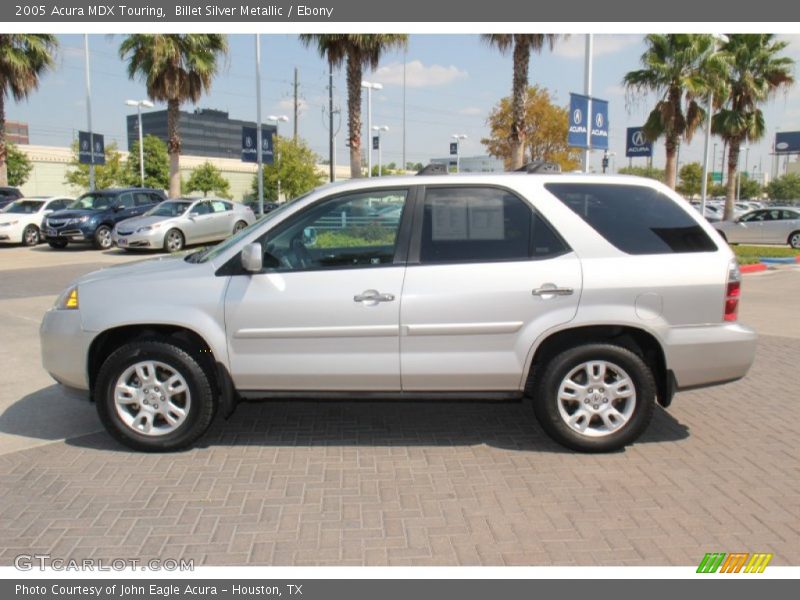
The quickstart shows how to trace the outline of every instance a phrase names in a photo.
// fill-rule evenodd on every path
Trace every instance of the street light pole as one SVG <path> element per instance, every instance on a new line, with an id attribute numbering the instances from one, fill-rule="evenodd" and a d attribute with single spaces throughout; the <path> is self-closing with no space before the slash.
<path id="1" fill-rule="evenodd" d="M 260 44 L 260 35 L 256 32 L 255 37 L 256 65 L 256 125 L 257 168 L 258 212 L 259 218 L 264 216 L 263 165 L 262 130 L 261 107 L 261 92 L 260 65 L 261 61 Z"/>
<path id="2" fill-rule="evenodd" d="M 713 111 L 713 91 L 709 91 L 706 110 L 707 118 L 704 148 L 704 155 L 703 172 L 701 184 L 701 207 L 700 214 L 705 216 L 708 187 L 709 157 L 709 149 L 712 132 L 711 131 Z M 718 45 L 720 42 L 724 44 L 728 42 L 728 37 L 723 34 L 713 34 L 714 44 L 713 53 L 718 52 Z M 716 144 L 714 144 L 714 162 L 716 153 Z M 723 161 L 724 159 L 724 149 L 723 151 Z"/>
<path id="3" fill-rule="evenodd" d="M 382 139 L 381 132 L 388 132 L 389 128 L 388 126 L 373 126 L 372 130 L 377 131 L 378 147 L 378 176 L 381 177 L 382 175 Z"/>
<path id="4" fill-rule="evenodd" d="M 280 202 L 281 189 L 280 170 L 280 157 L 276 147 L 273 143 L 274 161 L 277 177 L 277 202 Z M 275 116 L 277 115 L 269 115 L 266 120 L 269 121 L 274 122 L 276 127 L 275 135 L 276 141 L 279 136 L 279 122 L 288 122 L 289 118 L 285 115 Z"/>
<path id="5" fill-rule="evenodd" d="M 89 137 L 90 149 L 90 161 L 88 166 L 89 182 L 89 191 L 94 191 L 95 187 L 94 150 L 92 123 L 91 96 L 90 72 L 89 51 L 89 45 L 88 34 L 84 34 L 85 73 L 87 122 Z"/>
<path id="6" fill-rule="evenodd" d="M 591 98 L 592 88 L 592 65 L 593 43 L 593 34 L 588 33 L 585 39 L 585 61 L 584 84 L 584 92 L 587 97 L 587 114 L 585 118 L 587 123 L 586 146 L 584 153 L 583 162 L 584 172 L 588 173 L 590 169 L 590 156 L 591 134 L 592 124 L 591 120 L 592 110 L 592 102 Z"/>
<path id="7" fill-rule="evenodd" d="M 140 170 L 140 187 L 145 188 L 144 182 L 145 180 L 144 169 L 143 136 L 142 125 L 142 118 L 141 109 L 142 107 L 153 108 L 154 104 L 147 100 L 127 100 L 125 105 L 137 107 L 138 131 L 139 152 Z"/>
<path id="8" fill-rule="evenodd" d="M 371 137 L 372 125 L 372 116 L 371 105 L 372 89 L 379 90 L 384 89 L 381 83 L 373 83 L 366 81 L 362 81 L 361 86 L 367 89 L 368 93 L 368 120 L 367 127 L 368 137 Z M 371 139 L 368 148 L 368 177 L 372 177 L 372 156 Z"/>

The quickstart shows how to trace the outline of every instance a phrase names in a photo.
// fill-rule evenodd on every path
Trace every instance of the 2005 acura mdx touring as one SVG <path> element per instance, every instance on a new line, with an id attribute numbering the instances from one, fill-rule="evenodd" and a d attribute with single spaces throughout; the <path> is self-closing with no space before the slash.
<path id="1" fill-rule="evenodd" d="M 44 367 L 60 384 L 90 391 L 104 426 L 120 442 L 139 450 L 162 451 L 187 447 L 205 432 L 217 412 L 229 415 L 239 400 L 265 398 L 352 398 L 507 399 L 530 397 L 541 427 L 558 442 L 578 451 L 607 452 L 633 442 L 647 428 L 657 402 L 666 407 L 677 390 L 728 382 L 745 376 L 754 358 L 756 334 L 736 321 L 741 280 L 734 256 L 720 237 L 684 200 L 659 183 L 631 177 L 512 173 L 488 175 L 389 177 L 332 184 L 285 205 L 216 247 L 189 254 L 111 268 L 86 275 L 68 287 L 43 319 L 41 334 Z"/>

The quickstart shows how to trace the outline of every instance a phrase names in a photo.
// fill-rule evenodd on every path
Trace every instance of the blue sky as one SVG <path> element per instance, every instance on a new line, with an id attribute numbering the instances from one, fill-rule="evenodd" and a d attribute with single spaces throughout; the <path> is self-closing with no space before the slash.
<path id="1" fill-rule="evenodd" d="M 479 140 L 487 134 L 486 117 L 495 103 L 511 91 L 511 59 L 486 46 L 477 35 L 455 34 L 411 34 L 407 51 L 406 130 L 406 160 L 425 162 L 431 157 L 446 155 L 452 133 L 465 133 L 469 136 L 462 146 L 463 156 L 486 153 Z M 301 105 L 299 132 L 319 155 L 327 157 L 327 128 L 323 108 L 327 108 L 327 64 L 311 49 L 304 48 L 295 35 L 262 34 L 262 114 L 292 114 L 292 80 L 294 66 L 299 69 Z M 79 129 L 87 127 L 84 93 L 83 35 L 58 35 L 61 46 L 56 69 L 43 78 L 39 90 L 26 101 L 7 104 L 7 119 L 29 122 L 32 144 L 66 146 Z M 628 106 L 620 82 L 625 72 L 635 68 L 644 49 L 641 35 L 598 35 L 594 36 L 593 96 L 610 100 L 611 147 L 617 167 L 628 161 L 624 157 L 624 128 L 641 124 L 654 101 L 651 96 Z M 147 97 L 142 82 L 129 80 L 116 51 L 123 36 L 90 35 L 94 130 L 126 147 L 125 118 L 131 111 L 123 102 Z M 253 35 L 235 34 L 229 35 L 230 54 L 209 95 L 200 100 L 200 107 L 228 110 L 232 118 L 255 119 L 255 56 Z M 547 88 L 560 104 L 567 105 L 570 91 L 583 92 L 584 35 L 573 35 L 531 59 L 530 82 Z M 373 94 L 373 125 L 387 125 L 391 129 L 384 137 L 383 162 L 400 162 L 402 155 L 402 51 L 387 53 L 375 73 L 365 73 L 365 79 L 384 83 L 384 89 Z M 785 94 L 781 94 L 764 107 L 770 138 L 752 146 L 749 155 L 750 166 L 760 162 L 764 171 L 771 168 L 769 152 L 775 127 L 788 130 L 800 129 L 800 83 Z M 341 128 L 337 140 L 337 163 L 346 164 L 346 91 L 342 71 L 334 75 L 335 104 L 342 108 Z M 681 150 L 681 162 L 702 159 L 702 135 Z M 790 43 L 787 53 L 800 63 L 800 36 L 781 36 Z M 663 145 L 656 144 L 655 164 L 663 164 Z M 292 122 L 282 125 L 282 135 L 291 132 Z M 718 166 L 723 148 L 720 142 L 716 153 Z M 592 160 L 599 168 L 600 152 Z"/>

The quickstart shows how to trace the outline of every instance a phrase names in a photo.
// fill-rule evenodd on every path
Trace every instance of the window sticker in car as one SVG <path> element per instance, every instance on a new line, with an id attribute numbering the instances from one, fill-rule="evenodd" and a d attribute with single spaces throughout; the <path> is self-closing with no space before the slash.
<path id="1" fill-rule="evenodd" d="M 468 217 L 467 202 L 465 198 L 438 197 L 432 199 L 432 237 L 433 241 L 454 240 L 466 240 L 468 235 Z"/>

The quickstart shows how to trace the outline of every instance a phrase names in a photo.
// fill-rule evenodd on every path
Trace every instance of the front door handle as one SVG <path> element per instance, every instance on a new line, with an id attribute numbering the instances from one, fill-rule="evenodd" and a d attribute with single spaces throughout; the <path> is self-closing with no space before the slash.
<path id="1" fill-rule="evenodd" d="M 395 300 L 395 295 L 388 293 L 381 293 L 374 289 L 370 289 L 354 296 L 353 299 L 356 302 L 363 303 L 367 305 L 375 305 L 381 302 L 390 302 Z"/>
<path id="2" fill-rule="evenodd" d="M 539 287 L 532 290 L 532 295 L 541 297 L 564 296 L 572 295 L 574 292 L 574 288 L 563 287 L 559 287 L 551 283 L 547 283 Z"/>

